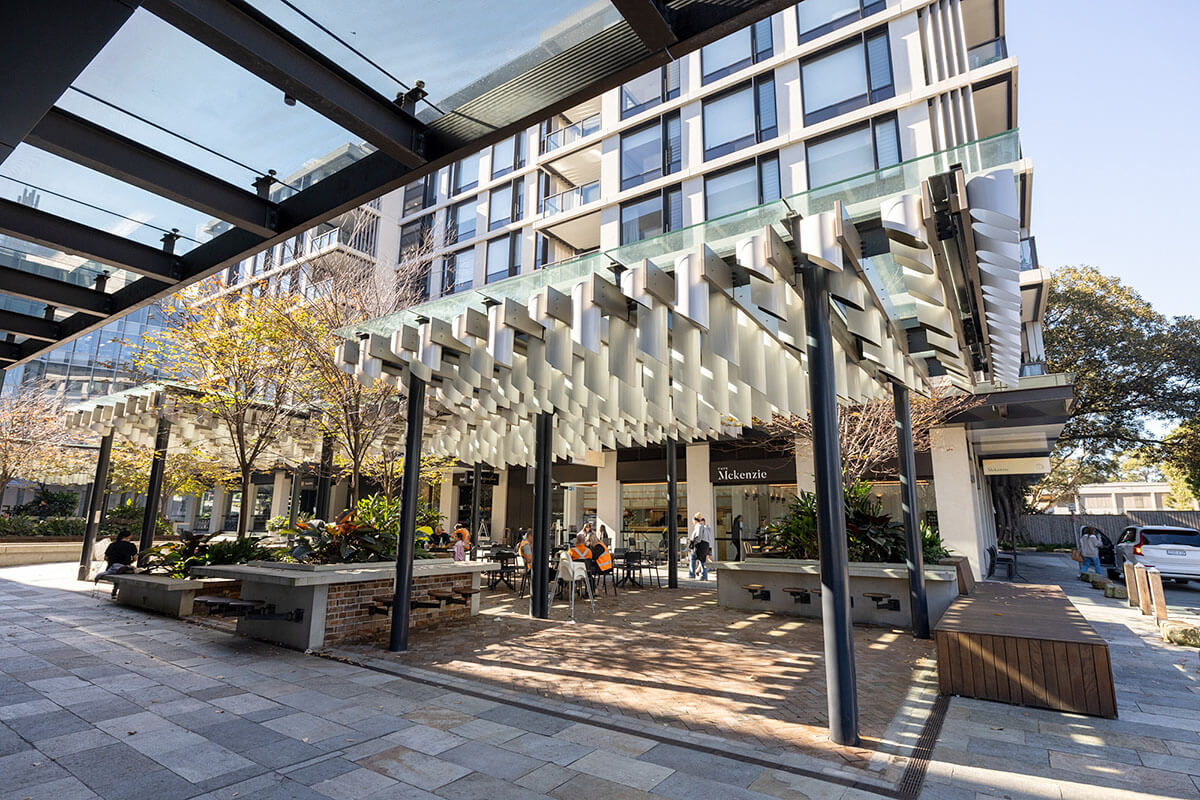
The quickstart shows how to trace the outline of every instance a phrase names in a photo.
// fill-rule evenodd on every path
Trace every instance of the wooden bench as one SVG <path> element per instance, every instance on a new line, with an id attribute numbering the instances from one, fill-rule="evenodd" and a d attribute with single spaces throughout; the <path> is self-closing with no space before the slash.
<path id="1" fill-rule="evenodd" d="M 1057 586 L 987 582 L 977 584 L 974 594 L 957 598 L 934 628 L 937 649 L 939 682 L 941 693 L 1113 718 L 1117 716 L 1114 684 L 1108 646 Z"/>
<path id="2" fill-rule="evenodd" d="M 763 584 L 746 584 L 741 587 L 750 593 L 752 600 L 766 601 L 770 600 L 770 590 L 764 588 Z"/>

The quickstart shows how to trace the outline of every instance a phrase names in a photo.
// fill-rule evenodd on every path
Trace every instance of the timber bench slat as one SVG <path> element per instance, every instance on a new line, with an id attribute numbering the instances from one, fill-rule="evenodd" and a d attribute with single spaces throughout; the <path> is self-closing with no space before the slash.
<path id="1" fill-rule="evenodd" d="M 940 692 L 944 693 L 1106 717 L 1118 716 L 1108 646 L 1058 587 L 983 582 L 972 595 L 958 597 L 935 627 Z"/>

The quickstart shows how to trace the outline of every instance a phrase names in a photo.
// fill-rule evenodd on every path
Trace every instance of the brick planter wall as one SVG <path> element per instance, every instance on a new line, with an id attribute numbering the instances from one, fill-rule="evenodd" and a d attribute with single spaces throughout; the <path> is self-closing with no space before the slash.
<path id="1" fill-rule="evenodd" d="M 392 597 L 394 590 L 394 580 L 387 579 L 330 585 L 326 605 L 325 644 L 329 645 L 344 641 L 369 639 L 384 635 L 390 630 L 390 615 L 370 614 L 368 609 L 376 597 Z M 451 604 L 441 608 L 412 608 L 410 616 L 410 630 L 428 627 L 451 620 L 469 618 L 470 605 Z M 452 589 L 456 586 L 470 585 L 469 576 L 416 576 L 413 581 L 412 598 L 427 598 L 429 589 L 438 588 Z"/>

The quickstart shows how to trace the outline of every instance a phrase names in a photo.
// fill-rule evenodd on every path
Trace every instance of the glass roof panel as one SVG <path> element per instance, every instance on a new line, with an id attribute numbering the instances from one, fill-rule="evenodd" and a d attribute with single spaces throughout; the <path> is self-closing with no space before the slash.
<path id="1" fill-rule="evenodd" d="M 349 144 L 352 161 L 370 152 L 358 137 L 301 104 L 288 106 L 279 90 L 146 11 L 138 9 L 58 101 L 59 106 L 154 149 L 188 163 L 205 172 L 253 192 L 254 179 L 272 169 L 284 183 L 296 180 L 306 166 Z"/>
<path id="2" fill-rule="evenodd" d="M 432 106 L 448 111 L 485 90 L 536 65 L 622 19 L 609 0 L 563 0 L 530 2 L 519 0 L 486 0 L 472 5 L 468 14 L 462 5 L 412 0 L 347 0 L 334 4 L 319 0 L 251 0 L 249 2 L 385 96 L 392 98 L 422 80 L 430 97 L 417 111 L 424 120 L 440 115 Z"/>

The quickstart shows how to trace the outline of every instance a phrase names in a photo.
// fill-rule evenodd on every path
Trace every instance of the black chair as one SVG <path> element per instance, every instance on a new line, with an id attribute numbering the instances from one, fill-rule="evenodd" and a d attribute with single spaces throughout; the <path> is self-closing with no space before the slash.
<path id="1" fill-rule="evenodd" d="M 612 583 L 614 598 L 617 594 L 617 580 L 616 575 L 617 569 L 615 559 L 613 567 L 606 571 L 601 571 L 594 560 L 588 560 L 586 563 L 589 577 L 594 587 L 603 588 L 606 596 L 608 592 L 608 584 Z"/>
<path id="2" fill-rule="evenodd" d="M 623 574 L 618 584 L 623 585 L 627 582 L 631 582 L 640 588 L 642 587 L 641 577 L 642 571 L 646 565 L 643 562 L 643 554 L 638 550 L 629 549 L 624 553 Z"/>
<path id="3" fill-rule="evenodd" d="M 660 569 L 660 561 L 661 555 L 658 549 L 649 550 L 646 554 L 645 568 L 647 572 L 652 571 L 658 587 L 662 588 L 662 581 Z"/>

